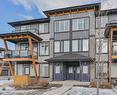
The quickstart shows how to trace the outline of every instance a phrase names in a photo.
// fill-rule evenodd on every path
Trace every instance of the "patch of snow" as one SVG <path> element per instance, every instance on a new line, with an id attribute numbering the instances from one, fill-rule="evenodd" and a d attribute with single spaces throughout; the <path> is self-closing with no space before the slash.
<path id="1" fill-rule="evenodd" d="M 80 87 L 72 87 L 72 88 L 69 93 L 68 95 L 70 94 L 71 95 L 97 95 L 97 92 L 96 94 L 97 90 L 96 88 L 92 88 Z M 99 89 L 99 95 L 116 95 L 114 91 L 111 89 Z"/>
<path id="2" fill-rule="evenodd" d="M 14 80 L 0 80 L 0 85 L 11 84 L 13 81 Z"/>

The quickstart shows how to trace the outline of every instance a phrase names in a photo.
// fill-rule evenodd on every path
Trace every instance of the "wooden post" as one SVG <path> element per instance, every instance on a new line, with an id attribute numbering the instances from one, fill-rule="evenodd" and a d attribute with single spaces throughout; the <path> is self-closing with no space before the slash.
<path id="1" fill-rule="evenodd" d="M 14 72 L 12 67 L 11 62 L 8 62 L 11 73 L 12 76 L 14 76 Z M 8 51 L 8 46 L 6 40 L 4 40 L 4 46 L 6 51 Z"/>
<path id="2" fill-rule="evenodd" d="M 35 61 L 33 50 L 33 47 L 31 38 L 28 38 L 29 42 L 29 49 L 31 52 L 32 59 L 32 63 L 34 67 L 35 79 L 36 80 L 38 80 L 37 73 L 37 67 Z"/>
<path id="3" fill-rule="evenodd" d="M 109 84 L 112 85 L 112 78 L 111 80 L 112 74 L 112 45 L 113 35 L 113 31 L 112 28 L 109 34 Z"/>

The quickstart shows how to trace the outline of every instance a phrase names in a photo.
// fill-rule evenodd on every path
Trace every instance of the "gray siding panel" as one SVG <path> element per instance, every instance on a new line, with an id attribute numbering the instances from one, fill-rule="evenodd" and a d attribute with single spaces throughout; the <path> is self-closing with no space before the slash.
<path id="1" fill-rule="evenodd" d="M 95 58 L 95 49 L 96 51 L 95 46 L 96 46 L 95 41 L 95 35 L 94 37 L 90 37 L 89 42 L 89 48 L 90 46 L 89 50 L 89 54 L 91 58 Z"/>
<path id="2" fill-rule="evenodd" d="M 72 39 L 73 39 L 86 38 L 90 37 L 89 36 L 89 31 L 80 31 L 78 32 L 72 32 Z"/>
<path id="3" fill-rule="evenodd" d="M 69 32 L 65 33 L 55 33 L 55 37 L 54 40 L 64 40 L 69 39 Z"/>
<path id="4" fill-rule="evenodd" d="M 116 21 L 117 21 L 117 14 L 112 14 L 114 15 L 109 15 L 109 22 Z"/>
<path id="5" fill-rule="evenodd" d="M 95 13 L 93 12 L 88 13 L 90 14 L 90 35 L 95 35 Z"/>

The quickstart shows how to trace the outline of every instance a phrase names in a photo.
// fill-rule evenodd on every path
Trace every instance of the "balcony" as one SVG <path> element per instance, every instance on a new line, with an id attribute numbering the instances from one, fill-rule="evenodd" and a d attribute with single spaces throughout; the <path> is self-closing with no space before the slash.
<path id="1" fill-rule="evenodd" d="M 30 50 L 9 50 L 7 51 L 2 51 L 2 55 L 0 56 L 4 59 L 2 60 L 7 59 L 11 59 L 9 60 L 13 59 L 13 60 L 17 59 L 17 60 L 21 58 L 22 59 L 24 59 L 21 61 L 26 60 L 28 61 L 29 58 L 31 61 L 32 57 L 31 52 Z M 38 56 L 37 58 L 37 53 L 33 51 L 34 58 L 37 60 Z"/>

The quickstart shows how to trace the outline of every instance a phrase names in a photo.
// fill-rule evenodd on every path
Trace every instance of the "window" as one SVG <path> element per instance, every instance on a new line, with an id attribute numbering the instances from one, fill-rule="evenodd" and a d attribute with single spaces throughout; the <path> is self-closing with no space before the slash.
<path id="1" fill-rule="evenodd" d="M 54 44 L 54 51 L 56 52 L 60 52 L 60 42 L 58 41 L 57 40 Z"/>
<path id="2" fill-rule="evenodd" d="M 73 40 L 72 43 L 72 51 L 78 51 L 78 40 Z"/>
<path id="3" fill-rule="evenodd" d="M 102 73 L 105 78 L 109 77 L 108 76 L 108 63 L 96 63 L 96 76 L 101 75 L 101 72 L 104 72 Z"/>
<path id="4" fill-rule="evenodd" d="M 100 53 L 108 53 L 108 40 L 106 39 L 100 39 L 100 43 L 99 44 L 99 39 L 96 39 L 96 53 L 99 53 L 99 47 L 100 49 Z"/>
<path id="5" fill-rule="evenodd" d="M 88 51 L 89 43 L 87 42 L 90 42 L 86 39 L 84 39 L 83 42 L 83 51 Z"/>
<path id="6" fill-rule="evenodd" d="M 49 43 L 47 42 L 44 42 L 40 43 L 40 55 L 49 55 Z"/>
<path id="7" fill-rule="evenodd" d="M 33 45 L 33 51 L 37 53 L 38 45 L 39 44 L 35 43 Z"/>
<path id="8" fill-rule="evenodd" d="M 40 76 L 43 77 L 49 77 L 49 65 L 47 64 L 40 64 Z"/>
<path id="9" fill-rule="evenodd" d="M 69 41 L 64 41 L 64 52 L 69 52 Z"/>
<path id="10" fill-rule="evenodd" d="M 84 30 L 89 29 L 89 18 L 81 18 L 79 19 L 73 19 L 72 22 L 72 29 L 73 31 L 78 30 Z"/>
<path id="11" fill-rule="evenodd" d="M 55 73 L 58 74 L 60 73 L 60 66 L 58 65 L 59 66 L 55 66 Z"/>
<path id="12" fill-rule="evenodd" d="M 43 24 L 39 24 L 39 33 L 48 33 L 49 32 L 48 29 L 48 25 L 49 27 L 48 23 L 41 23 Z"/>
<path id="13" fill-rule="evenodd" d="M 88 51 L 89 49 L 89 40 L 87 39 L 82 39 L 80 40 L 72 40 L 72 50 L 73 52 L 80 51 Z"/>
<path id="14" fill-rule="evenodd" d="M 20 50 L 28 50 L 28 44 L 26 43 L 22 43 L 20 46 Z"/>
<path id="15" fill-rule="evenodd" d="M 117 42 L 115 40 L 113 43 L 113 55 L 117 55 Z"/>
<path id="16" fill-rule="evenodd" d="M 106 27 L 105 26 L 108 22 L 108 16 L 101 16 L 101 20 L 100 21 L 100 17 L 97 17 L 96 20 L 96 28 L 102 27 Z M 100 23 L 101 22 L 101 25 Z"/>
<path id="17" fill-rule="evenodd" d="M 24 64 L 23 68 L 24 66 L 24 74 L 29 74 L 29 70 L 30 64 Z"/>
<path id="18" fill-rule="evenodd" d="M 21 27 L 21 31 L 25 30 L 29 30 L 30 29 L 30 25 L 24 25 L 22 26 Z"/>
<path id="19" fill-rule="evenodd" d="M 64 20 L 62 21 L 55 21 L 55 32 L 60 32 L 69 31 L 70 29 L 70 20 Z"/>
<path id="20" fill-rule="evenodd" d="M 69 67 L 68 70 L 69 73 L 73 73 L 73 67 Z"/>
<path id="21" fill-rule="evenodd" d="M 69 52 L 70 48 L 70 42 L 68 41 L 55 41 L 54 46 L 54 52 Z"/>

